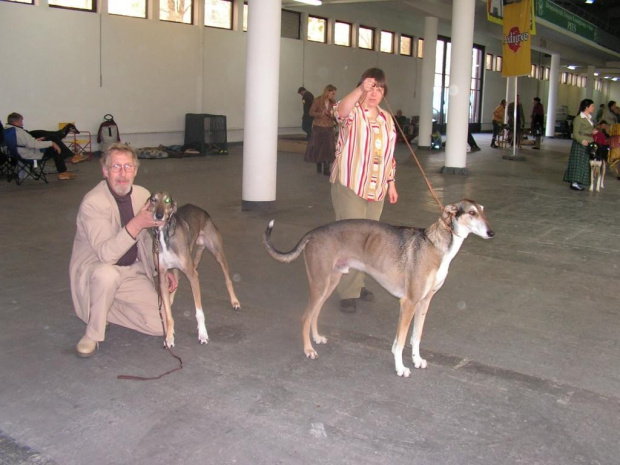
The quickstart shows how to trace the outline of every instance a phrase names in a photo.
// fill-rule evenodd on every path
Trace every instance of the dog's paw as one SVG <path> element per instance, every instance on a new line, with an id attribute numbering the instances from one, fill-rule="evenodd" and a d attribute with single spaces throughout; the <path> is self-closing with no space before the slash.
<path id="1" fill-rule="evenodd" d="M 409 368 L 402 366 L 404 367 L 398 368 L 397 367 L 396 372 L 399 377 L 403 377 L 407 378 L 410 377 L 411 372 Z"/>
<path id="2" fill-rule="evenodd" d="M 167 338 L 164 342 L 164 348 L 173 348 L 175 344 L 174 339 L 174 337 L 169 340 Z"/>
<path id="3" fill-rule="evenodd" d="M 199 326 L 198 333 L 198 339 L 200 344 L 207 344 L 209 341 L 208 332 L 207 334 L 206 328 L 200 328 Z"/>
<path id="4" fill-rule="evenodd" d="M 306 357 L 313 360 L 318 358 L 318 353 L 312 348 L 308 349 L 306 349 L 304 350 Z"/>
<path id="5" fill-rule="evenodd" d="M 328 340 L 326 337 L 319 335 L 315 335 L 317 336 L 313 336 L 313 339 L 316 344 L 326 344 Z"/>
<path id="6" fill-rule="evenodd" d="M 242 307 L 241 306 L 239 302 L 240 301 L 232 301 L 231 303 L 234 310 L 238 310 Z"/>
<path id="7" fill-rule="evenodd" d="M 427 361 L 419 356 L 413 356 L 412 359 L 413 359 L 414 367 L 417 369 L 423 369 L 427 368 Z"/>

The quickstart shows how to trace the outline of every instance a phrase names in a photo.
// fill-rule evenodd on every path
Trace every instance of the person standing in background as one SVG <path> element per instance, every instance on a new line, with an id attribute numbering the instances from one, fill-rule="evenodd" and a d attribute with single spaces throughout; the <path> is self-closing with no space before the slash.
<path id="1" fill-rule="evenodd" d="M 535 140 L 535 144 L 532 149 L 540 149 L 542 135 L 544 123 L 544 108 L 539 97 L 535 97 L 533 100 L 533 106 L 531 116 L 531 133 Z"/>
<path id="2" fill-rule="evenodd" d="M 330 167 L 335 158 L 335 147 L 334 126 L 336 123 L 333 114 L 333 107 L 335 104 L 336 87 L 331 84 L 326 86 L 321 96 L 315 99 L 309 113 L 313 120 L 313 127 L 311 136 L 305 154 L 304 160 L 308 162 L 316 163 L 316 169 L 318 174 L 330 175 Z"/>
<path id="3" fill-rule="evenodd" d="M 310 115 L 310 109 L 314 101 L 314 97 L 312 93 L 308 91 L 303 86 L 298 88 L 298 93 L 302 98 L 303 111 L 302 118 L 302 123 L 301 127 L 303 131 L 307 134 L 306 140 L 310 140 L 311 135 L 312 131 L 313 119 Z"/>

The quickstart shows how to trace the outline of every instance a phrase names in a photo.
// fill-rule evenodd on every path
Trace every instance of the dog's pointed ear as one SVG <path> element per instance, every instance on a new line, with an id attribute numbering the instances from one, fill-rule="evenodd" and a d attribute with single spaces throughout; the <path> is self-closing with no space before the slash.
<path id="1" fill-rule="evenodd" d="M 454 204 L 450 204 L 445 206 L 442 214 L 442 218 L 446 221 L 450 220 L 450 219 L 456 215 L 459 210 L 458 206 Z"/>
<path id="2" fill-rule="evenodd" d="M 174 215 L 177 211 L 177 208 L 178 206 L 176 201 L 174 201 L 171 197 L 171 210 Z"/>

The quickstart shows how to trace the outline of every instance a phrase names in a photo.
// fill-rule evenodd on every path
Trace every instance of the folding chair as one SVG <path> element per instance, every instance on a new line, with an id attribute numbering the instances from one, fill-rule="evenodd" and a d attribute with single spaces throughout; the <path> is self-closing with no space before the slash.
<path id="1" fill-rule="evenodd" d="M 88 156 L 92 155 L 92 134 L 88 131 L 78 131 L 80 132 L 69 133 L 63 141 L 72 152 L 76 155 L 81 155 Z M 59 123 L 59 130 L 61 130 L 68 124 L 75 126 L 75 122 L 63 122 Z"/>
<path id="2" fill-rule="evenodd" d="M 10 176 L 14 169 L 12 162 L 10 157 L 8 148 L 4 140 L 4 129 L 0 121 L 0 175 L 6 175 L 8 180 L 10 181 Z"/>
<path id="3" fill-rule="evenodd" d="M 8 128 L 3 131 L 5 142 L 8 149 L 9 157 L 13 167 L 12 171 L 8 176 L 8 181 L 15 179 L 17 185 L 20 185 L 23 181 L 29 177 L 35 180 L 42 180 L 46 183 L 48 183 L 44 170 L 47 160 L 41 152 L 41 159 L 26 159 L 21 156 L 18 151 L 17 141 L 17 137 L 15 128 Z"/>

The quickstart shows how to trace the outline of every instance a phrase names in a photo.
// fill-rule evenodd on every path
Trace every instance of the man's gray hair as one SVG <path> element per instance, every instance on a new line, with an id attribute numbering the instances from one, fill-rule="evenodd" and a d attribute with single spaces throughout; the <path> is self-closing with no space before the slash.
<path id="1" fill-rule="evenodd" d="M 109 146 L 103 153 L 101 160 L 101 164 L 106 167 L 111 154 L 111 153 L 116 151 L 131 154 L 134 163 L 137 168 L 140 163 L 136 152 L 133 147 L 128 144 L 118 142 Z"/>
<path id="2" fill-rule="evenodd" d="M 18 122 L 23 119 L 23 116 L 21 114 L 14 112 L 13 112 L 9 114 L 7 118 L 7 123 L 13 125 L 13 124 Z"/>

